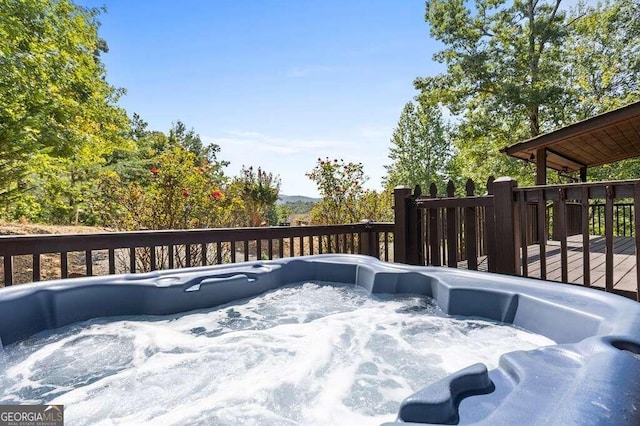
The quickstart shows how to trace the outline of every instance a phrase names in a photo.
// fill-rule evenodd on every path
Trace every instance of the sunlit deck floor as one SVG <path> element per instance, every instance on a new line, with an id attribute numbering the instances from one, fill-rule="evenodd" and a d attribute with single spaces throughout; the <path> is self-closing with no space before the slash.
<path id="1" fill-rule="evenodd" d="M 634 237 L 614 237 L 614 289 L 618 290 L 635 292 L 637 290 L 636 273 L 635 241 Z M 605 238 L 601 236 L 591 236 L 589 241 L 590 257 L 590 270 L 591 286 L 605 288 Z M 582 250 L 582 235 L 576 235 L 567 238 L 568 251 L 567 255 L 568 275 L 568 281 L 572 283 L 584 284 Z M 546 245 L 547 271 L 547 280 L 556 281 L 561 281 L 561 250 L 559 241 L 549 240 Z M 528 277 L 540 278 L 540 248 L 537 244 L 528 246 Z M 487 261 L 486 256 L 480 256 L 478 260 L 478 270 L 487 271 Z M 466 262 L 461 262 L 460 267 L 466 267 Z"/>

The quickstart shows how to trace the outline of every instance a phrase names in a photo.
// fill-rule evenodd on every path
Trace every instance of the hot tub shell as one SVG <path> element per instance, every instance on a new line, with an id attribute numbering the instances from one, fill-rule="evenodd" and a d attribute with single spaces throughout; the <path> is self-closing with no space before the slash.
<path id="1" fill-rule="evenodd" d="M 19 341 L 39 332 L 94 318 L 135 315 L 164 315 L 217 306 L 237 300 L 252 297 L 288 284 L 309 281 L 350 283 L 363 287 L 372 293 L 407 293 L 433 297 L 440 308 L 449 315 L 479 317 L 512 324 L 553 339 L 558 344 L 529 351 L 516 351 L 501 356 L 498 368 L 490 371 L 482 364 L 475 364 L 408 396 L 400 406 L 396 424 L 467 424 L 489 425 L 508 424 L 595 424 L 638 425 L 640 419 L 640 303 L 595 290 L 510 276 L 437 267 L 418 267 L 381 262 L 371 257 L 356 255 L 320 255 L 285 259 L 135 274 L 51 281 L 0 289 L 0 347 Z"/>

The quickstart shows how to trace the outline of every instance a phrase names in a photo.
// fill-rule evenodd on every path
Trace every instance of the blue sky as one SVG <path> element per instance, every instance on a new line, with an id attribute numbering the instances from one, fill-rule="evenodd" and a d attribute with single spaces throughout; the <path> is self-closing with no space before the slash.
<path id="1" fill-rule="evenodd" d="M 155 130 L 167 131 L 173 121 L 180 120 L 200 134 L 204 141 L 221 145 L 221 158 L 231 162 L 226 174 L 235 175 L 243 165 L 259 166 L 281 177 L 283 194 L 317 195 L 315 185 L 304 175 L 314 167 L 317 157 L 335 157 L 362 163 L 370 179 L 368 186 L 375 189 L 380 187 L 390 145 L 391 134 L 404 104 L 416 95 L 412 82 L 416 76 L 438 73 L 443 68 L 430 60 L 437 47 L 429 37 L 422 0 L 385 1 L 223 0 L 145 1 L 115 0 L 83 0 L 78 3 L 87 6 L 106 6 L 108 12 L 101 16 L 101 34 L 111 49 L 104 57 L 109 82 L 128 91 L 119 103 L 131 114 L 136 111 Z"/>

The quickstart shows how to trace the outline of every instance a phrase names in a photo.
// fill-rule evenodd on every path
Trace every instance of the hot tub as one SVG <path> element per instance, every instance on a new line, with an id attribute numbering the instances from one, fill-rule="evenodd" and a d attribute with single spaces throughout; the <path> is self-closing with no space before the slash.
<path id="1" fill-rule="evenodd" d="M 37 333 L 94 318 L 140 315 L 166 315 L 218 306 L 237 300 L 251 298 L 287 285 L 309 281 L 352 284 L 374 294 L 408 294 L 432 297 L 438 308 L 453 318 L 482 318 L 539 334 L 553 340 L 556 344 L 531 350 L 510 352 L 500 356 L 498 367 L 490 370 L 483 363 L 474 364 L 408 395 L 399 406 L 396 423 L 437 424 L 599 424 L 634 425 L 640 423 L 640 303 L 595 290 L 515 277 L 445 268 L 419 267 L 385 263 L 369 257 L 354 255 L 319 255 L 305 257 L 139 274 L 54 281 L 17 286 L 0 290 L 0 343 L 6 346 L 22 341 Z"/>

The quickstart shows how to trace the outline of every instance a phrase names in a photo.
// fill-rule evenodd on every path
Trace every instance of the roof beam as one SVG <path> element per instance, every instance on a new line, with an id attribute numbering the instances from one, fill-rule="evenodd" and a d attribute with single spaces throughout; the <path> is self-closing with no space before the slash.
<path id="1" fill-rule="evenodd" d="M 545 148 L 548 154 L 546 155 L 550 154 L 557 157 L 561 159 L 563 163 L 570 163 L 566 166 L 571 170 L 578 170 L 583 167 L 586 167 L 586 165 L 564 154 L 562 154 L 554 150 L 549 148 Z"/>

